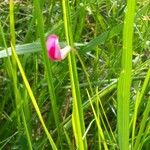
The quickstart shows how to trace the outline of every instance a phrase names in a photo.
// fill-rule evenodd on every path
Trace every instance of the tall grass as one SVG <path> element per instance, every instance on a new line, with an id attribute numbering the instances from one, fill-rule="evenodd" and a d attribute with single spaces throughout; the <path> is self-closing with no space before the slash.
<path id="1" fill-rule="evenodd" d="M 82 149 L 87 149 L 86 137 L 85 139 L 82 139 L 83 136 L 85 131 L 84 118 L 83 114 L 82 103 L 80 93 L 78 77 L 76 63 L 75 54 L 73 50 L 72 51 L 70 55 L 69 53 L 68 59 L 69 67 L 71 82 L 72 91 L 73 101 L 72 124 L 74 132 L 76 143 L 77 148 Z M 73 37 L 70 16 L 70 9 L 69 2 L 68 0 L 66 1 L 64 0 L 62 1 L 63 11 L 64 20 L 65 32 L 67 44 L 71 46 L 72 48 L 74 47 L 73 42 Z"/>
<path id="2" fill-rule="evenodd" d="M 17 70 L 16 63 L 14 59 L 14 57 L 12 54 L 12 67 L 11 65 L 12 73 L 11 71 L 13 81 L 14 91 L 15 99 L 17 115 L 18 124 L 18 128 L 20 128 L 21 124 L 20 120 L 20 116 L 18 108 L 19 103 L 20 103 L 19 99 L 19 95 L 17 85 L 18 85 L 17 76 Z M 9 7 L 10 5 L 9 11 L 10 9 L 10 30 L 11 42 L 14 47 L 15 47 L 16 41 L 15 35 L 14 20 L 14 1 L 12 0 L 10 0 L 10 4 Z"/>
<path id="3" fill-rule="evenodd" d="M 18 57 L 17 56 L 15 52 L 15 50 L 13 46 L 12 45 L 12 50 L 14 57 L 16 61 L 21 74 L 25 85 L 31 99 L 34 107 L 39 118 L 39 120 L 40 120 L 44 130 L 47 136 L 47 138 L 48 138 L 51 145 L 54 150 L 58 149 L 57 148 L 51 136 L 51 135 L 48 130 L 46 126 L 40 111 L 35 98 L 33 94 L 32 89 L 31 89 L 27 79 L 25 75 L 24 71 Z M 23 119 L 24 121 L 24 116 Z"/>
<path id="4" fill-rule="evenodd" d="M 55 143 L 54 143 L 52 138 L 48 130 L 49 129 L 47 129 L 42 116 L 38 106 L 35 98 L 29 84 L 23 69 L 18 57 L 17 56 L 15 48 L 15 37 L 14 20 L 14 12 L 13 8 L 14 2 L 12 1 L 10 1 L 10 30 L 12 39 L 11 43 L 12 55 L 13 56 L 12 59 L 14 60 L 12 60 L 15 66 L 11 67 L 15 69 L 16 67 L 15 63 L 16 64 L 17 63 L 19 69 L 21 74 L 27 90 L 34 106 L 38 116 L 41 122 L 47 136 L 53 149 L 57 149 Z M 16 106 L 17 104 L 17 111 L 18 109 L 19 101 L 21 98 L 20 94 L 17 87 L 17 74 L 15 74 L 13 73 L 17 71 L 16 70 L 12 70 L 13 80 L 14 78 L 15 95 L 16 95 L 15 97 L 17 102 Z M 22 112 L 23 122 L 25 126 L 25 130 L 27 135 L 27 137 L 29 144 L 30 149 L 32 149 L 32 147 L 30 137 L 28 132 L 28 128 L 27 127 L 25 118 L 23 110 L 22 109 L 21 114 Z M 17 114 L 18 118 L 19 116 L 19 111 Z"/>
<path id="5" fill-rule="evenodd" d="M 127 2 L 123 1 L 101 1 L 93 0 L 89 1 L 83 0 L 71 1 L 67 0 L 57 1 L 53 0 L 49 1 L 36 0 L 32 1 L 18 1 L 10 0 L 9 4 L 5 1 L 0 2 L 0 91 L 0 149 L 35 149 L 39 150 L 44 149 L 54 149 L 85 150 L 89 149 L 96 150 L 129 150 L 149 150 L 150 144 L 150 125 L 149 121 L 150 105 L 149 86 L 150 76 L 150 63 L 149 54 L 150 44 L 149 40 L 150 32 L 149 18 L 150 2 L 146 1 L 127 0 Z M 66 59 L 58 62 L 54 62 L 48 59 L 46 47 L 45 48 L 46 39 L 49 34 L 56 34 L 59 38 L 61 48 L 69 44 L 72 48 Z"/>
<path id="6" fill-rule="evenodd" d="M 43 18 L 42 13 L 40 8 L 40 4 L 38 0 L 35 0 L 34 2 L 35 10 L 36 14 L 37 12 L 36 18 L 38 23 L 37 28 L 38 26 L 38 31 L 40 32 L 38 32 L 40 39 L 41 44 L 43 51 L 43 57 L 45 68 L 46 77 L 48 85 L 49 93 L 51 99 L 52 107 L 55 123 L 57 128 L 60 146 L 61 146 L 62 142 L 61 144 L 61 131 L 60 133 L 61 127 L 59 121 L 59 115 L 58 108 L 56 100 L 55 90 L 54 88 L 52 74 L 52 67 L 51 63 L 48 59 L 45 45 L 44 28 Z"/>
<path id="7" fill-rule="evenodd" d="M 129 1 L 131 0 L 128 0 L 127 3 L 126 13 L 124 22 L 123 35 L 123 42 L 122 59 L 122 63 L 121 72 L 118 84 L 118 91 L 117 89 L 118 95 L 117 113 L 118 131 L 118 136 L 119 146 L 121 150 L 125 150 L 129 149 L 129 108 L 130 94 L 131 84 L 132 78 L 131 80 L 132 66 L 132 58 L 133 48 L 132 44 L 133 40 L 133 32 L 134 22 L 135 10 L 136 2 L 135 0 Z"/>

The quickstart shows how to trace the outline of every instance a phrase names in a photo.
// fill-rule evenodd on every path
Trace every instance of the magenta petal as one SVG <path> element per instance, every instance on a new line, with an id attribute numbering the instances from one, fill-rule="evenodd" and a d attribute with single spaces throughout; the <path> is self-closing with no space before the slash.
<path id="1" fill-rule="evenodd" d="M 48 57 L 52 60 L 54 61 L 58 61 L 61 60 L 60 45 L 59 47 L 58 38 L 56 35 L 50 35 L 47 39 L 46 45 L 48 53 Z"/>

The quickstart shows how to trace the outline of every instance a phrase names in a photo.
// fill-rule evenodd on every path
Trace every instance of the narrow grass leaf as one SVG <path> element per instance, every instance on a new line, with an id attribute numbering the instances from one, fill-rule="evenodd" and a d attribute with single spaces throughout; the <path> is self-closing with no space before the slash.
<path id="1" fill-rule="evenodd" d="M 52 68 L 52 64 L 48 58 L 47 53 L 45 40 L 44 31 L 44 24 L 42 12 L 40 7 L 40 3 L 39 0 L 34 0 L 34 4 L 35 10 L 37 15 L 36 16 L 37 22 L 38 32 L 40 39 L 42 50 L 43 57 L 45 69 L 47 82 L 48 84 L 49 93 L 51 100 L 53 114 L 54 116 L 55 124 L 57 128 L 58 138 L 60 147 L 62 147 L 62 129 L 60 125 L 60 118 L 59 111 L 56 100 L 57 101 L 54 87 L 53 83 Z"/>
<path id="2" fill-rule="evenodd" d="M 131 121 L 133 120 L 132 131 L 132 145 L 133 147 L 135 136 L 135 130 L 137 118 L 138 113 L 138 109 L 143 97 L 146 90 L 149 84 L 150 78 L 150 70 L 149 68 L 143 84 L 141 92 L 139 90 L 137 93 L 137 98 L 136 99 L 134 112 L 133 119 Z"/>
<path id="3" fill-rule="evenodd" d="M 147 101 L 146 109 L 145 109 L 143 114 L 143 118 L 141 122 L 139 131 L 137 137 L 136 135 L 136 140 L 135 138 L 135 134 L 134 136 L 133 134 L 132 141 L 134 138 L 135 140 L 135 144 L 133 149 L 135 150 L 137 149 L 139 144 L 140 144 L 141 140 L 144 130 L 144 128 L 145 128 L 148 117 L 148 115 L 150 111 L 149 112 L 150 108 L 150 98 L 148 98 L 148 103 Z M 135 127 L 135 123 L 137 118 L 138 106 L 139 106 L 142 99 L 144 95 L 145 91 L 149 84 L 150 78 L 150 70 L 149 68 L 143 84 L 141 92 L 139 94 L 138 99 L 136 99 L 138 103 L 136 108 L 135 111 L 134 123 L 133 124 L 134 126 L 132 127 Z"/>
<path id="4" fill-rule="evenodd" d="M 88 89 L 87 92 L 90 103 L 92 109 L 96 122 L 99 132 L 99 133 L 101 137 L 101 141 L 103 144 L 105 150 L 108 150 L 107 143 L 106 145 L 106 140 L 102 129 L 100 125 L 99 119 L 98 118 L 94 107 L 92 103 L 91 98 L 89 94 Z"/>
<path id="5" fill-rule="evenodd" d="M 87 149 L 86 137 L 83 141 L 82 136 L 84 135 L 85 129 L 83 113 L 81 98 L 80 93 L 78 77 L 76 64 L 75 55 L 73 51 L 72 51 L 68 58 L 69 64 L 69 69 L 71 81 L 72 92 L 73 98 L 73 105 L 72 120 L 72 124 L 75 137 L 76 142 L 76 146 L 81 150 Z M 71 26 L 70 14 L 69 1 L 62 0 L 63 15 L 64 19 L 65 33 L 68 46 L 69 44 L 72 48 L 74 46 L 73 43 L 72 27 Z"/>
<path id="6" fill-rule="evenodd" d="M 35 109 L 40 121 L 47 136 L 47 138 L 48 138 L 51 145 L 54 150 L 57 150 L 57 148 L 51 136 L 51 135 L 48 130 L 46 126 L 42 116 L 39 108 L 37 104 L 36 100 L 34 96 L 31 88 L 27 79 L 24 71 L 21 64 L 19 59 L 15 51 L 15 49 L 12 45 L 12 51 L 14 55 L 14 57 L 16 61 L 22 77 L 27 90 L 30 97 L 33 105 Z"/>
<path id="7" fill-rule="evenodd" d="M 11 70 L 11 75 L 13 79 L 14 92 L 15 98 L 16 108 L 19 108 L 16 106 L 18 106 L 20 102 L 19 99 L 18 83 L 17 74 L 17 69 L 16 62 L 13 55 L 12 55 Z M 16 41 L 15 32 L 15 28 L 14 13 L 14 1 L 12 0 L 10 0 L 9 7 L 10 23 L 10 33 L 12 46 L 15 47 Z M 20 114 L 18 109 L 16 109 L 17 113 L 18 129 L 21 130 L 21 119 Z"/>
<path id="8" fill-rule="evenodd" d="M 32 145 L 32 144 L 29 131 L 28 128 L 27 123 L 23 109 L 22 108 L 21 115 L 22 113 L 23 123 L 25 128 L 25 132 L 26 134 L 29 147 L 30 150 L 33 150 Z"/>
<path id="9" fill-rule="evenodd" d="M 127 0 L 127 5 L 124 23 L 123 34 L 123 43 L 122 62 L 122 69 L 118 83 L 117 96 L 118 103 L 117 110 L 117 116 L 118 134 L 119 148 L 122 150 L 128 150 L 129 148 L 129 108 L 130 92 L 131 82 L 132 64 L 132 50 L 133 32 L 133 26 L 134 22 L 135 10 L 136 0 Z"/>

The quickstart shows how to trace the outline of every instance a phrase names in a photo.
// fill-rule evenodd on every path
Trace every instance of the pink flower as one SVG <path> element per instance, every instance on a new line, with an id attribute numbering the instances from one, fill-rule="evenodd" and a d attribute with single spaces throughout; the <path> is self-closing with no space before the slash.
<path id="1" fill-rule="evenodd" d="M 65 59 L 65 58 L 69 52 L 70 52 L 71 48 L 70 46 L 66 46 L 66 47 L 61 49 L 59 45 L 58 37 L 56 35 L 52 34 L 53 35 L 48 36 L 46 43 L 47 51 L 48 53 L 48 57 L 53 61 L 60 61 L 64 59 Z"/>

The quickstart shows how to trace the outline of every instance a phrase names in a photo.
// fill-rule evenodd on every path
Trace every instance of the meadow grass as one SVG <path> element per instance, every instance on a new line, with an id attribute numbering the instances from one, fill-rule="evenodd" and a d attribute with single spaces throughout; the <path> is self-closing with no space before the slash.
<path id="1" fill-rule="evenodd" d="M 118 83 L 117 96 L 118 104 L 117 109 L 118 135 L 119 146 L 121 150 L 125 150 L 129 148 L 129 107 L 130 95 L 131 83 L 132 77 L 131 79 L 132 67 L 132 54 L 133 46 L 132 48 L 133 40 L 133 29 L 134 23 L 135 11 L 136 1 L 133 0 L 131 1 L 128 0 L 127 3 L 126 13 L 124 21 L 123 36 L 123 41 L 122 58 L 122 62 L 121 71 Z"/>
<path id="2" fill-rule="evenodd" d="M 150 2 L 147 0 L 140 1 L 132 0 L 123 1 L 107 0 L 100 1 L 96 0 L 81 0 L 71 1 L 67 0 L 57 1 L 53 0 L 47 1 L 40 0 L 28 1 L 23 1 L 12 0 L 0 2 L 0 90 L 0 149 L 19 149 L 23 150 L 30 149 L 34 149 L 38 150 L 45 149 L 94 150 L 149 150 L 150 144 L 150 124 L 149 120 L 150 108 L 150 97 L 149 93 L 150 85 L 150 53 L 150 26 L 149 24 Z M 72 49 L 67 58 L 62 61 L 56 62 L 51 61 L 48 57 L 45 43 L 48 35 L 55 34 L 59 36 L 61 48 L 69 44 Z"/>

